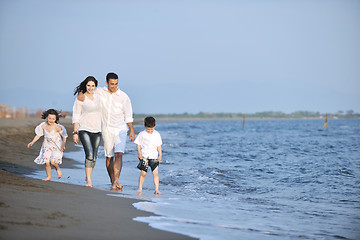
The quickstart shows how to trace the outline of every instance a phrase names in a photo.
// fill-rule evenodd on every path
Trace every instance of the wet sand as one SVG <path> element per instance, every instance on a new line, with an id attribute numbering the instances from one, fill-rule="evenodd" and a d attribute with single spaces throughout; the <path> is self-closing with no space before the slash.
<path id="1" fill-rule="evenodd" d="M 38 119 L 0 119 L 0 239 L 121 239 L 192 239 L 186 236 L 154 229 L 148 226 L 148 224 L 134 221 L 132 219 L 139 216 L 150 216 L 154 214 L 137 210 L 131 205 L 138 200 L 107 196 L 111 191 L 102 190 L 55 182 L 44 182 L 40 180 L 20 176 L 23 174 L 27 174 L 34 170 L 44 170 L 43 166 L 38 165 L 32 162 L 38 154 L 42 143 L 42 138 L 28 150 L 27 145 L 35 135 L 34 130 L 36 125 L 44 120 Z M 60 123 L 67 128 L 69 134 L 72 130 L 70 119 L 61 119 Z M 73 160 L 64 158 L 62 168 L 74 168 Z M 72 142 L 70 133 L 66 146 L 66 151 L 71 151 L 77 148 Z"/>

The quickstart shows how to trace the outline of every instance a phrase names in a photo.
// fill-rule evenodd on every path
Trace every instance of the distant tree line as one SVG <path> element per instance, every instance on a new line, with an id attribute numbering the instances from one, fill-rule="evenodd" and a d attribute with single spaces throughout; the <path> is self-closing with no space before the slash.
<path id="1" fill-rule="evenodd" d="M 245 116 L 246 118 L 263 119 L 305 119 L 324 118 L 328 117 L 334 119 L 334 118 L 345 119 L 352 119 L 356 118 L 360 119 L 360 114 L 356 113 L 352 110 L 347 111 L 339 111 L 335 113 L 324 113 L 308 111 L 298 111 L 291 113 L 286 113 L 279 111 L 268 111 L 253 113 L 213 113 L 209 112 L 189 113 L 187 112 L 183 113 L 161 114 L 152 114 L 152 116 L 158 119 L 205 119 L 241 119 Z M 150 114 L 134 114 L 135 119 L 143 119 Z"/>

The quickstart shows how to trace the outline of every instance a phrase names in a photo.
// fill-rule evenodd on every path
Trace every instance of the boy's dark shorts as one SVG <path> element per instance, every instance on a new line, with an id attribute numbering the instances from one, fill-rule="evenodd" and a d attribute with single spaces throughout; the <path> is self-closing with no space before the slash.
<path id="1" fill-rule="evenodd" d="M 140 160 L 139 165 L 138 163 L 137 168 L 143 171 L 147 172 L 149 166 L 153 172 L 159 165 L 159 161 L 156 159 L 152 159 L 142 158 L 144 159 Z"/>

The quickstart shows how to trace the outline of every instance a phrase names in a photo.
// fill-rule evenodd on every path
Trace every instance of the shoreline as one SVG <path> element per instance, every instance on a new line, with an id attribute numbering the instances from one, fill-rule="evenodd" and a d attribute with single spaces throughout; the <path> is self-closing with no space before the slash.
<path id="1" fill-rule="evenodd" d="M 36 125 L 45 120 L 39 119 L 0 119 L 0 210 L 0 239 L 46 239 L 51 235 L 53 239 L 61 239 L 65 237 L 73 239 L 141 239 L 194 239 L 188 236 L 152 228 L 146 223 L 135 221 L 134 218 L 139 217 L 155 216 L 157 215 L 134 208 L 133 203 L 145 201 L 131 198 L 107 196 L 114 191 L 91 188 L 59 182 L 45 182 L 38 179 L 23 176 L 37 170 L 43 170 L 43 166 L 33 163 L 41 147 L 42 139 L 36 142 L 33 147 L 27 150 L 27 144 L 35 135 L 34 130 Z M 62 168 L 75 168 L 76 161 L 68 158 L 63 158 Z M 69 138 L 66 145 L 66 151 L 75 151 L 80 149 Z M 71 120 L 65 119 L 60 119 L 60 123 L 71 133 Z"/>

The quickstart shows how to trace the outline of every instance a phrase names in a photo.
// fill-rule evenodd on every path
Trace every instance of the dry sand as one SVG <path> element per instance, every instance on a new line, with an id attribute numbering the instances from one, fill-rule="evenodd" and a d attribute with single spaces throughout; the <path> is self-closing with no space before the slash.
<path id="1" fill-rule="evenodd" d="M 55 182 L 44 182 L 40 180 L 21 176 L 21 174 L 29 173 L 35 169 L 43 169 L 43 166 L 36 165 L 33 161 L 38 154 L 42 142 L 42 138 L 31 148 L 27 149 L 27 143 L 31 141 L 35 134 L 34 130 L 36 125 L 40 123 L 42 119 L 0 119 L 0 239 L 133 239 L 192 239 L 185 236 L 151 228 L 145 223 L 138 222 L 131 220 L 138 216 L 151 216 L 152 214 L 135 209 L 132 204 L 138 200 L 107 196 L 108 191 Z M 64 125 L 70 133 L 72 128 L 70 120 L 61 118 L 60 123 Z M 78 148 L 71 142 L 71 134 L 67 144 L 67 152 Z M 71 159 L 64 158 L 62 167 L 73 167 Z"/>

